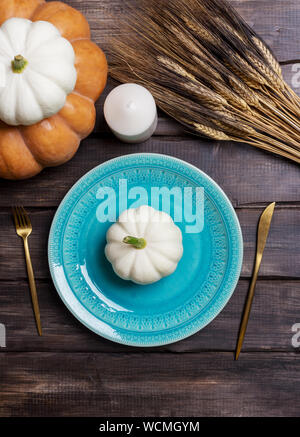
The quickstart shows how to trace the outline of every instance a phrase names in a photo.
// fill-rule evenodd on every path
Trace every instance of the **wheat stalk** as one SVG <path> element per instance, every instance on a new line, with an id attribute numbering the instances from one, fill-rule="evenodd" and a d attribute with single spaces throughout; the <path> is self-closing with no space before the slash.
<path id="1" fill-rule="evenodd" d="M 257 95 L 248 85 L 234 77 L 229 77 L 229 82 L 237 94 L 239 94 L 248 105 L 253 106 L 257 108 L 260 107 L 260 103 L 259 99 Z"/>
<path id="2" fill-rule="evenodd" d="M 213 129 L 207 126 L 197 123 L 193 123 L 193 125 L 197 132 L 198 132 L 213 139 L 218 140 L 224 141 L 225 140 L 230 140 L 230 136 L 229 136 L 223 132 L 216 129 Z"/>
<path id="3" fill-rule="evenodd" d="M 243 142 L 290 159 L 300 164 L 300 99 L 283 81 L 280 65 L 271 51 L 225 0 L 139 0 L 138 4 L 129 8 L 126 18 L 127 22 L 119 25 L 126 30 L 120 39 L 113 41 L 110 57 L 111 75 L 121 82 L 135 81 L 147 87 L 152 93 L 161 109 L 181 123 L 192 133 L 220 141 L 232 141 Z"/>
<path id="4" fill-rule="evenodd" d="M 255 44 L 263 55 L 265 59 L 269 64 L 274 71 L 278 76 L 279 78 L 283 80 L 282 73 L 282 71 L 279 63 L 268 48 L 267 47 L 258 37 L 255 36 L 252 38 Z"/>

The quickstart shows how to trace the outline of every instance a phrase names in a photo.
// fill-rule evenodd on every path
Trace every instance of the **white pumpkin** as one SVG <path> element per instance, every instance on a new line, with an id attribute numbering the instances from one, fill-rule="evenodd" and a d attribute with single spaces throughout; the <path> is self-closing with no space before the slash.
<path id="1" fill-rule="evenodd" d="M 10 18 L 1 25 L 0 33 L 0 119 L 10 125 L 32 125 L 59 112 L 64 105 L 68 94 L 72 92 L 75 86 L 77 77 L 75 66 L 75 54 L 72 46 L 69 41 L 62 37 L 58 29 L 49 22 L 42 21 L 32 22 L 28 19 L 18 18 Z"/>
<path id="2" fill-rule="evenodd" d="M 166 213 L 158 211 L 151 207 L 145 205 L 138 208 L 125 211 L 121 214 L 117 222 L 112 225 L 107 232 L 107 244 L 105 248 L 105 252 L 107 259 L 111 262 L 115 273 L 123 279 L 132 281 L 139 284 L 148 284 L 156 282 L 162 278 L 171 274 L 175 271 L 183 253 L 182 234 L 180 230 L 174 223 L 171 217 Z"/>

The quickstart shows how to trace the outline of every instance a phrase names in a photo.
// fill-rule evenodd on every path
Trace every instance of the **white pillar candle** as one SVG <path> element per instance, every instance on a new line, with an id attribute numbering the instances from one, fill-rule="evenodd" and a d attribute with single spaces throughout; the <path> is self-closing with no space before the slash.
<path id="1" fill-rule="evenodd" d="M 107 97 L 104 104 L 104 115 L 108 125 L 117 138 L 128 143 L 139 143 L 145 141 L 152 136 L 157 126 L 157 110 L 154 98 L 150 92 L 145 88 L 137 84 L 129 83 L 118 86 L 113 89 Z"/>

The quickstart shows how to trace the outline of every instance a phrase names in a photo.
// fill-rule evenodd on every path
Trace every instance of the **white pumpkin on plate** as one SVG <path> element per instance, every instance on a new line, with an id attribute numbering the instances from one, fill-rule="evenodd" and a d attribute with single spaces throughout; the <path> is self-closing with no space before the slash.
<path id="1" fill-rule="evenodd" d="M 59 112 L 65 104 L 67 95 L 71 93 L 75 87 L 77 76 L 75 65 L 75 54 L 71 43 L 62 37 L 58 29 L 51 22 L 41 21 L 32 22 L 27 19 L 13 17 L 4 22 L 0 29 L 0 119 L 10 125 L 32 125 Z"/>
<path id="2" fill-rule="evenodd" d="M 144 285 L 156 282 L 162 278 L 171 274 L 175 271 L 180 260 L 183 254 L 182 235 L 181 230 L 175 224 L 169 215 L 148 206 L 144 205 L 138 208 L 126 210 L 120 216 L 117 222 L 112 225 L 107 232 L 107 244 L 105 248 L 106 257 L 110 261 L 115 272 L 118 276 L 125 280 L 130 280 L 138 284 Z"/>

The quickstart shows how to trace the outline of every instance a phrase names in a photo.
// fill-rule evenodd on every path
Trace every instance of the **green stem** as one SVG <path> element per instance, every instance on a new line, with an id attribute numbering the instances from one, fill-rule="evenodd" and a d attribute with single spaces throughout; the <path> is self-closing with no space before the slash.
<path id="1" fill-rule="evenodd" d="M 26 67 L 28 63 L 28 62 L 22 55 L 18 55 L 16 56 L 15 56 L 13 61 L 11 62 L 12 66 L 12 69 L 14 73 L 22 73 L 23 71 Z"/>
<path id="2" fill-rule="evenodd" d="M 146 247 L 146 240 L 143 238 L 138 238 L 130 236 L 126 236 L 123 240 L 123 242 L 127 244 L 131 244 L 133 246 L 137 249 L 142 249 Z"/>

